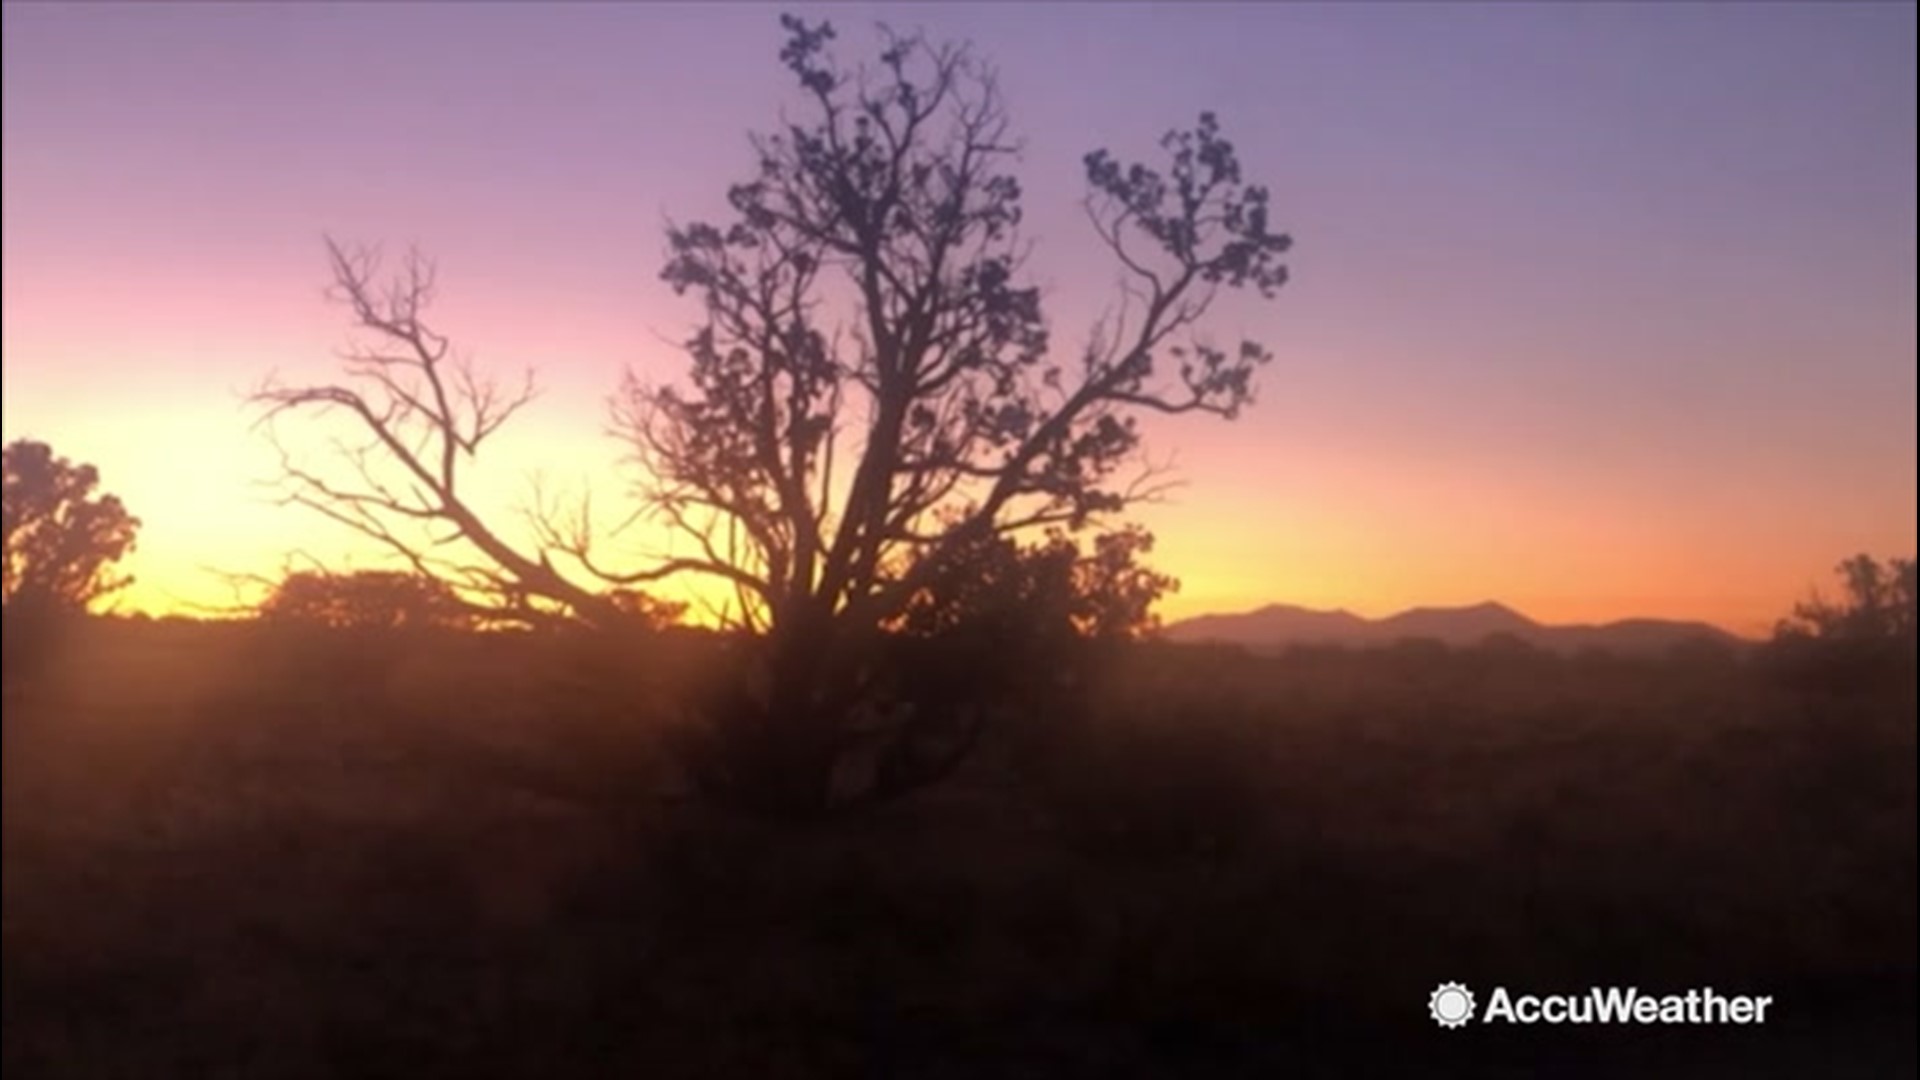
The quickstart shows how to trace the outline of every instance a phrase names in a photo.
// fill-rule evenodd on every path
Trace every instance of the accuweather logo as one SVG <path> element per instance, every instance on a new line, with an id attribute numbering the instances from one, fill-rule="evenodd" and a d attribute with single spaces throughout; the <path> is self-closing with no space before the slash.
<path id="1" fill-rule="evenodd" d="M 1429 1010 L 1436 1023 L 1445 1028 L 1457 1028 L 1465 1025 L 1473 1017 L 1475 1004 L 1473 995 L 1464 985 L 1454 982 L 1442 983 L 1429 995 Z"/>
<path id="2" fill-rule="evenodd" d="M 1442 1028 L 1457 1029 L 1478 1018 L 1482 1024 L 1764 1024 L 1773 1001 L 1771 996 L 1724 995 L 1709 987 L 1688 990 L 1680 994 L 1648 995 L 1633 987 L 1594 987 L 1579 995 L 1511 994 L 1505 986 L 1494 988 L 1483 1008 L 1478 1008 L 1474 993 L 1461 983 L 1445 981 L 1430 992 L 1428 1005 L 1431 1018 Z"/>

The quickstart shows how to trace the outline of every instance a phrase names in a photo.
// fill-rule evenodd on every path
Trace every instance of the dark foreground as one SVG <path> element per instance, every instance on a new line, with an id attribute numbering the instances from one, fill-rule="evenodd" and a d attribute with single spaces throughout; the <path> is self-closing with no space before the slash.
<path id="1" fill-rule="evenodd" d="M 809 828 L 733 818 L 681 799 L 653 744 L 671 678 L 606 679 L 617 658 L 500 641 L 417 644 L 382 661 L 320 657 L 244 630 L 154 625 L 82 633 L 48 676 L 14 695 L 5 712 L 3 1063 L 8 1077 L 380 1077 L 1899 1076 L 1915 1074 L 1915 728 L 1910 685 L 1866 696 L 1790 690 L 1724 657 L 1653 663 L 1417 650 L 1262 661 L 1196 650 L 1149 649 L 1127 662 L 1094 726 L 1063 733 L 1004 732 L 963 779 L 920 800 Z M 1699 987 L 1775 998 L 1765 1026 L 1705 1028 L 1435 1026 L 1427 994 L 1447 980 L 1538 994 L 1620 984 L 1663 995 Z M 651 672 L 683 670 L 686 657 L 652 657 Z"/>

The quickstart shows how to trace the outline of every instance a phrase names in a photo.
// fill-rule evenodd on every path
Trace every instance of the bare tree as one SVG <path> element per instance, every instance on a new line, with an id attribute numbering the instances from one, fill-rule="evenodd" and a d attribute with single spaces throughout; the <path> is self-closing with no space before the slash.
<path id="1" fill-rule="evenodd" d="M 416 253 L 409 254 L 399 275 L 384 287 L 377 281 L 378 257 L 371 251 L 348 252 L 330 239 L 327 244 L 334 282 L 331 297 L 346 306 L 363 338 L 344 355 L 344 383 L 289 386 L 271 378 L 250 396 L 280 457 L 279 498 L 282 504 L 304 506 L 372 541 L 414 573 L 445 584 L 475 616 L 494 621 L 543 622 L 564 613 L 590 621 L 625 620 L 621 601 L 607 591 L 583 585 L 556 567 L 546 546 L 528 552 L 494 530 L 468 502 L 461 484 L 482 445 L 536 396 L 531 372 L 509 389 L 479 374 L 424 318 L 435 292 L 434 267 Z M 293 411 L 343 418 L 348 434 L 333 438 L 335 469 L 324 472 L 299 463 L 280 438 L 276 423 Z M 575 521 L 566 532 L 567 547 L 585 552 L 588 521 Z M 561 535 L 558 514 L 539 520 L 536 537 Z"/>
<path id="2" fill-rule="evenodd" d="M 782 59 L 803 91 L 807 117 L 754 140 L 755 175 L 729 189 L 730 221 L 670 225 L 664 280 L 698 300 L 705 315 L 687 342 L 687 381 L 661 386 L 630 376 L 615 401 L 616 425 L 638 452 L 640 509 L 687 543 L 687 550 L 628 573 L 596 561 L 584 513 L 570 529 L 545 518 L 536 555 L 506 545 L 458 498 L 456 465 L 527 398 L 502 397 L 444 359 L 447 345 L 418 322 L 431 279 L 417 270 L 383 301 L 373 297 L 364 267 L 334 251 L 335 274 L 361 325 L 401 348 L 397 356 L 361 352 L 349 364 L 374 397 L 337 387 L 263 391 L 270 416 L 305 405 L 347 410 L 375 440 L 346 450 L 362 485 L 337 489 L 288 465 L 292 496 L 388 546 L 422 572 L 454 575 L 465 588 L 519 601 L 532 596 L 591 613 L 601 596 L 558 574 L 556 559 L 600 586 L 638 588 L 674 575 L 704 576 L 732 590 L 729 618 L 754 634 L 756 677 L 715 697 L 698 772 L 716 792 L 780 812 L 813 813 L 884 788 L 890 794 L 942 776 L 979 734 L 979 701 L 884 707 L 876 661 L 889 639 L 1001 545 L 1054 559 L 1074 535 L 1165 489 L 1163 473 L 1144 462 L 1137 420 L 1144 413 L 1234 416 L 1251 400 L 1254 372 L 1271 354 L 1251 340 L 1225 350 L 1196 333 L 1218 292 L 1249 287 L 1268 297 L 1284 282 L 1288 237 L 1269 228 L 1267 189 L 1247 182 L 1212 113 L 1164 138 L 1165 172 L 1088 153 L 1086 215 L 1122 272 L 1121 299 L 1073 361 L 1055 360 L 1037 289 L 1022 282 L 1021 189 L 1008 170 L 1019 154 L 993 73 L 965 49 L 886 31 L 876 65 L 842 68 L 827 51 L 835 31 L 788 16 Z M 837 775 L 854 746 L 880 741 L 885 761 L 943 731 L 953 749 L 919 755 L 941 764 L 845 790 Z M 1129 575 L 1140 542 L 1115 533 L 1078 579 L 1158 593 L 1157 579 Z M 445 528 L 435 544 L 463 544 L 483 560 L 440 564 L 390 527 L 407 520 Z M 381 484 L 378 469 L 398 463 L 405 488 Z"/>

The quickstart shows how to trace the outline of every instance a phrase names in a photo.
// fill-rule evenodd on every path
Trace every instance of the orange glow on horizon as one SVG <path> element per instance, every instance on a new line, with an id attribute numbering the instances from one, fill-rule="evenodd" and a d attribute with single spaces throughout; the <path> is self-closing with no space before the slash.
<path id="1" fill-rule="evenodd" d="M 1088 149 L 1144 158 L 1161 130 L 1213 108 L 1295 243 L 1292 279 L 1271 304 L 1224 294 L 1204 327 L 1219 345 L 1254 337 L 1275 352 L 1255 405 L 1233 423 L 1149 417 L 1149 450 L 1174 458 L 1185 487 L 1132 516 L 1157 535 L 1151 562 L 1184 584 L 1160 606 L 1165 620 L 1284 603 L 1380 616 L 1415 606 L 1501 602 L 1546 623 L 1641 617 L 1700 619 L 1759 636 L 1851 554 L 1912 555 L 1917 547 L 1915 178 L 1911 5 L 1711 5 L 1675 12 L 1511 4 L 1464 21 L 1436 6 L 1117 7 L 1092 26 L 1069 8 L 926 7 L 929 36 L 971 40 L 1000 71 L 1025 154 L 1016 170 L 1054 350 L 1070 357 L 1116 298 L 1114 263 L 1081 214 Z M 383 246 L 389 271 L 411 243 L 439 265 L 433 324 L 503 383 L 532 366 L 545 392 L 482 452 L 470 496 L 511 537 L 531 472 L 593 491 L 611 522 L 628 478 L 605 409 L 623 370 L 672 379 L 698 310 L 659 279 L 663 219 L 724 221 L 727 186 L 751 174 L 746 132 L 769 130 L 795 101 L 773 13 L 591 4 L 560 18 L 458 8 L 7 5 L 0 438 L 36 438 L 99 472 L 142 522 L 123 607 L 157 614 L 218 609 L 235 598 L 218 571 L 272 576 L 295 551 L 343 565 L 387 565 L 334 523 L 263 500 L 277 461 L 240 399 L 264 378 L 329 382 L 349 335 L 343 309 L 325 302 L 324 235 Z M 366 77 L 341 81 L 338 57 L 311 34 L 353 42 Z M 409 43 L 457 37 L 472 50 L 423 56 Z M 667 599 L 712 599 L 719 586 L 671 585 Z M 844 16 L 848 57 L 868 45 Z M 1162 73 L 1146 83 L 1105 77 L 1129 69 Z"/>

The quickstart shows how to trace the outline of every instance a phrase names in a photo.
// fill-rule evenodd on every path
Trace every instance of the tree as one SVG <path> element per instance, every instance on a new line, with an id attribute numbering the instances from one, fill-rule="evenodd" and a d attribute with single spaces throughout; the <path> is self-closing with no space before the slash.
<path id="1" fill-rule="evenodd" d="M 662 600 L 639 589 L 616 587 L 608 590 L 603 594 L 613 613 L 605 618 L 609 621 L 616 619 L 624 621 L 630 628 L 658 631 L 679 624 L 684 620 L 688 605 L 683 602 Z"/>
<path id="2" fill-rule="evenodd" d="M 336 629 L 374 630 L 459 628 L 470 623 L 470 614 L 450 587 L 437 579 L 411 573 L 392 571 L 357 571 L 337 574 L 313 569 L 289 573 L 259 607 L 260 617 L 277 622 L 291 622 Z"/>
<path id="3" fill-rule="evenodd" d="M 0 594 L 9 613 L 79 613 L 131 582 L 130 576 L 115 574 L 112 569 L 133 547 L 140 521 L 128 513 L 117 496 L 96 493 L 100 478 L 94 466 L 57 457 L 47 444 L 21 439 L 4 447 L 4 577 L 0 581 Z"/>
<path id="4" fill-rule="evenodd" d="M 594 618 L 599 598 L 560 570 L 628 589 L 693 574 L 731 589 L 727 619 L 748 633 L 753 677 L 712 707 L 720 748 L 706 773 L 727 797 L 783 813 L 819 813 L 842 799 L 834 779 L 854 742 L 922 739 L 926 724 L 879 721 L 877 658 L 903 626 L 937 622 L 964 568 L 1018 553 L 1063 563 L 1078 534 L 1163 491 L 1163 472 L 1144 462 L 1138 418 L 1147 413 L 1235 416 L 1252 400 L 1253 375 L 1271 354 L 1252 340 L 1221 349 L 1196 331 L 1220 291 L 1250 288 L 1269 298 L 1284 281 L 1288 237 L 1269 228 L 1267 189 L 1244 181 L 1236 152 L 1211 113 L 1160 141 L 1171 160 L 1162 172 L 1097 150 L 1084 156 L 1087 218 L 1118 264 L 1122 296 L 1073 361 L 1055 358 L 1038 289 L 1024 282 L 1021 188 L 1008 169 L 1019 155 L 993 74 L 964 48 L 885 31 L 876 65 L 844 68 L 829 54 L 834 28 L 787 16 L 781 59 L 800 85 L 807 117 L 752 141 L 754 173 L 728 190 L 729 220 L 670 225 L 664 281 L 697 300 L 704 315 L 686 342 L 687 380 L 662 386 L 630 376 L 615 399 L 616 427 L 638 452 L 640 511 L 687 542 L 688 551 L 627 572 L 600 564 L 586 507 L 562 527 L 552 514 L 536 517 L 538 553 L 521 553 L 488 529 L 458 496 L 456 466 L 528 396 L 502 398 L 446 359 L 448 344 L 419 321 L 432 279 L 417 263 L 384 298 L 374 296 L 366 263 L 333 250 L 336 281 L 360 323 L 399 350 L 359 353 L 349 364 L 361 386 L 263 390 L 270 416 L 305 407 L 345 410 L 371 440 L 349 454 L 361 483 L 346 488 L 288 466 L 296 500 L 383 542 L 416 568 L 522 604 L 534 596 Z M 1074 581 L 1120 592 L 1083 621 L 1137 621 L 1161 580 L 1117 573 L 1144 546 L 1137 532 L 1095 546 Z M 481 565 L 434 562 L 431 545 L 401 537 L 406 524 L 444 527 L 434 540 L 478 551 Z M 377 466 L 393 467 L 406 489 L 381 481 Z M 1035 554 L 1019 541 L 1055 529 Z M 969 745 L 978 724 L 959 724 L 958 745 Z"/>
<path id="5" fill-rule="evenodd" d="M 1042 541 L 1022 546 L 1003 536 L 954 551 L 949 567 L 910 601 L 886 643 L 884 671 L 892 678 L 884 696 L 911 709 L 876 762 L 874 794 L 882 797 L 937 781 L 958 766 L 977 741 L 990 714 L 1015 702 L 1030 712 L 1020 736 L 1025 747 L 1087 719 L 1093 680 L 1101 665 L 1116 658 L 1119 648 L 1157 627 L 1152 605 L 1177 582 L 1140 564 L 1139 558 L 1152 549 L 1152 536 L 1136 526 L 1098 535 L 1086 550 L 1062 529 L 1051 529 Z"/>
<path id="6" fill-rule="evenodd" d="M 948 552 L 949 566 L 908 602 L 896 626 L 916 636 L 934 636 L 963 629 L 989 632 L 1002 640 L 1006 634 L 1060 634 L 1106 640 L 1135 638 L 1158 625 L 1151 606 L 1177 582 L 1139 564 L 1138 557 L 1152 549 L 1152 536 L 1136 526 L 1098 536 L 1088 553 L 1064 530 L 1050 529 L 1043 542 L 1023 547 L 1002 536 Z"/>
<path id="7" fill-rule="evenodd" d="M 1761 655 L 1768 672 L 1798 690 L 1853 696 L 1897 691 L 1912 695 L 1916 673 L 1916 616 L 1915 561 L 1911 558 L 1895 558 L 1882 562 L 1862 553 L 1844 561 L 1835 568 L 1843 582 L 1843 594 L 1836 602 L 1816 592 L 1777 624 L 1774 638 Z M 1905 715 L 1912 716 L 1912 703 L 1905 705 Z"/>
<path id="8" fill-rule="evenodd" d="M 1795 606 L 1791 615 L 1776 627 L 1777 636 L 1814 638 L 1841 641 L 1903 641 L 1911 644 L 1915 637 L 1916 597 L 1916 570 L 1913 558 L 1892 558 L 1883 563 L 1866 554 L 1858 554 L 1838 564 L 1835 571 L 1843 580 L 1844 592 L 1839 602 L 1831 601 L 1817 593 Z"/>

